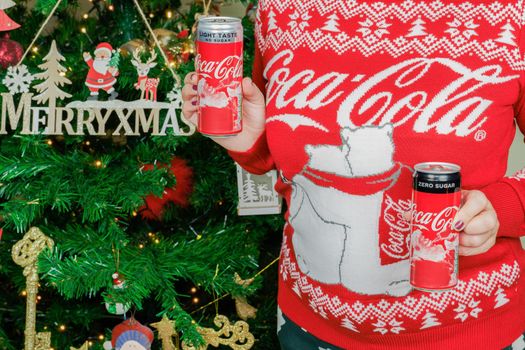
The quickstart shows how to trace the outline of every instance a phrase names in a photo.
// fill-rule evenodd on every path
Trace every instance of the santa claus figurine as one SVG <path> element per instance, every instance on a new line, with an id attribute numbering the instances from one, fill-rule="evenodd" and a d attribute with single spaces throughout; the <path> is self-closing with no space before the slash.
<path id="1" fill-rule="evenodd" d="M 109 99 L 115 99 L 118 95 L 113 86 L 117 82 L 116 77 L 119 73 L 117 67 L 111 65 L 112 56 L 113 56 L 115 52 L 110 44 L 106 42 L 101 42 L 94 51 L 95 56 L 94 60 L 91 55 L 87 52 L 84 53 L 84 59 L 89 68 L 85 84 L 89 89 L 91 93 L 90 99 L 94 100 L 98 99 L 99 90 L 103 90 L 110 94 Z"/>

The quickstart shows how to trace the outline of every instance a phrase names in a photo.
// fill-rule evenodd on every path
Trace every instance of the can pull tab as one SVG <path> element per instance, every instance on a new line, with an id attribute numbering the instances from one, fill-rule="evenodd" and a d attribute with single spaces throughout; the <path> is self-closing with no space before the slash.
<path id="1" fill-rule="evenodd" d="M 434 165 L 432 165 L 429 170 L 435 170 L 440 171 L 448 169 L 445 166 L 438 164 Z"/>

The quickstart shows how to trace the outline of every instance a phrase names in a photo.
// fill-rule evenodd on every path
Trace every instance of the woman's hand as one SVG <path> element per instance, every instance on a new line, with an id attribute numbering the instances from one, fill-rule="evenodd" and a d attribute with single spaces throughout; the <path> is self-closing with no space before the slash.
<path id="1" fill-rule="evenodd" d="M 228 150 L 241 152 L 250 149 L 265 129 L 265 101 L 262 93 L 250 78 L 244 78 L 242 82 L 242 92 L 243 96 L 242 105 L 242 123 L 243 127 L 242 132 L 234 136 L 223 138 L 211 138 L 216 142 Z M 184 82 L 185 84 L 182 90 L 183 103 L 182 110 L 184 117 L 197 127 L 198 122 L 197 105 L 198 98 L 197 87 L 197 74 L 193 72 L 186 75 Z"/>
<path id="2" fill-rule="evenodd" d="M 490 202 L 483 192 L 476 190 L 468 191 L 463 189 L 462 194 L 462 205 L 455 218 L 452 228 L 460 232 L 459 241 L 459 254 L 466 256 L 481 254 L 489 250 L 496 243 L 496 237 L 499 227 L 499 221 L 496 213 Z"/>
<path id="3" fill-rule="evenodd" d="M 476 255 L 486 252 L 495 244 L 497 234 L 499 227 L 499 221 L 496 213 L 490 202 L 483 192 L 476 190 L 468 191 L 463 189 L 462 194 L 462 204 L 452 224 L 452 229 L 459 231 L 459 254 L 466 256 Z M 403 213 L 403 218 L 409 223 L 412 216 L 412 212 L 408 211 Z"/>

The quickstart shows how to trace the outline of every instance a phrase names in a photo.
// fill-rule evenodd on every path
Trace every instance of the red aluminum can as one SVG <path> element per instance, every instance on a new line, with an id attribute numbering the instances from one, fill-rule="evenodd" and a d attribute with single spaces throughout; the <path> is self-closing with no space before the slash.
<path id="1" fill-rule="evenodd" d="M 457 284 L 458 276 L 458 266 L 459 232 L 453 229 L 454 220 L 461 203 L 461 184 L 460 167 L 456 164 L 436 162 L 416 164 L 414 173 L 412 199 L 414 205 L 411 218 L 410 273 L 410 283 L 416 289 L 428 291 L 440 291 L 452 288 Z"/>
<path id="2" fill-rule="evenodd" d="M 198 131 L 206 136 L 217 137 L 233 136 L 241 132 L 242 128 L 241 121 L 242 83 L 243 73 L 243 29 L 240 19 L 228 17 L 204 17 L 199 20 L 197 27 L 196 46 L 197 53 L 196 60 L 196 71 L 198 75 Z"/>

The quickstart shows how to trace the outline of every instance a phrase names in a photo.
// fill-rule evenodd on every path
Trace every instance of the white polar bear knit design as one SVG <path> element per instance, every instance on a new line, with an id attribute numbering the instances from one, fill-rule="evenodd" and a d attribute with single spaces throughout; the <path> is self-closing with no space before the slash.
<path id="1" fill-rule="evenodd" d="M 342 146 L 324 145 L 307 145 L 305 149 L 309 156 L 309 161 L 304 170 L 293 178 L 293 190 L 290 206 L 290 222 L 294 229 L 292 241 L 298 265 L 302 272 L 317 281 L 329 284 L 341 284 L 351 291 L 364 294 L 387 294 L 396 296 L 405 295 L 410 291 L 409 278 L 409 267 L 407 259 L 387 265 L 381 265 L 379 239 L 379 226 L 384 190 L 364 195 L 356 195 L 347 193 L 332 187 L 320 186 L 312 181 L 308 169 L 314 170 L 347 178 L 358 178 L 377 175 L 390 171 L 394 166 L 394 147 L 392 137 L 393 128 L 391 123 L 381 127 L 367 126 L 355 129 L 345 128 L 341 130 Z M 395 184 L 397 173 L 391 185 Z"/>

